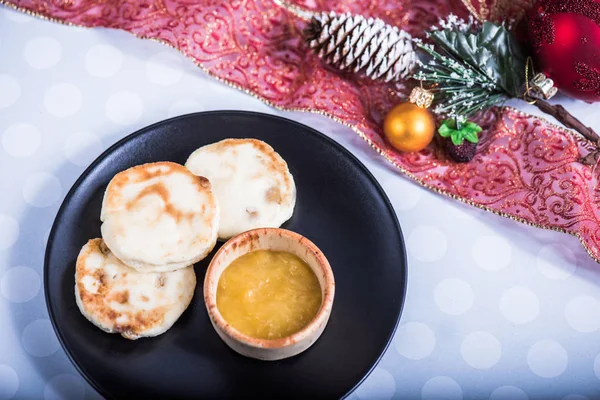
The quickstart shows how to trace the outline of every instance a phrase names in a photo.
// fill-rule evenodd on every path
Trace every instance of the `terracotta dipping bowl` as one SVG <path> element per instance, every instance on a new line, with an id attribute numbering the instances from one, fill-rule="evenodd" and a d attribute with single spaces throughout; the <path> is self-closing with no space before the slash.
<path id="1" fill-rule="evenodd" d="M 207 270 L 204 283 L 204 299 L 210 319 L 217 333 L 226 344 L 235 351 L 245 356 L 262 360 L 278 360 L 294 356 L 306 350 L 319 338 L 328 322 L 334 299 L 335 284 L 331 267 L 322 252 L 308 239 L 298 234 L 288 230 L 276 228 L 260 228 L 245 232 L 231 239 L 224 244 L 213 258 Z M 322 291 L 322 304 L 312 321 L 301 330 L 289 336 L 278 339 L 259 339 L 248 336 L 236 330 L 223 318 L 217 307 L 216 295 L 220 276 L 225 269 L 237 258 L 255 250 L 264 250 L 285 251 L 296 255 L 302 259 L 310 266 L 317 277 Z"/>

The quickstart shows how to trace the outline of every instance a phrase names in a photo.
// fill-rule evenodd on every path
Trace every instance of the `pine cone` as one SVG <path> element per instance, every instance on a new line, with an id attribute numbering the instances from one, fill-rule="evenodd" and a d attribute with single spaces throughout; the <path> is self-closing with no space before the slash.
<path id="1" fill-rule="evenodd" d="M 373 79 L 381 79 L 386 82 L 399 80 L 406 77 L 414 67 L 417 58 L 411 42 L 412 38 L 407 32 L 386 24 L 381 19 L 365 18 L 359 15 L 339 14 L 333 13 L 322 13 L 313 18 L 305 30 L 304 35 L 309 47 L 323 60 L 341 70 L 350 70 L 356 73 L 361 72 Z"/>

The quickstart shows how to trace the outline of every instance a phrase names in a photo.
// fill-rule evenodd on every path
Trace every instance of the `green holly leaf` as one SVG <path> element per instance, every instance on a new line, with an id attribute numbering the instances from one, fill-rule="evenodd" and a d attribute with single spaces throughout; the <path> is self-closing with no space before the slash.
<path id="1" fill-rule="evenodd" d="M 456 123 L 454 119 L 449 119 L 442 122 L 438 130 L 438 132 L 442 137 L 446 138 L 450 137 L 454 145 L 458 146 L 462 144 L 466 140 L 473 143 L 478 143 L 478 133 L 482 131 L 482 128 L 478 125 L 472 122 L 467 122 L 463 124 L 460 129 L 456 129 Z"/>
<path id="2" fill-rule="evenodd" d="M 446 120 L 441 125 L 438 130 L 439 135 L 445 138 L 449 137 L 452 131 L 452 128 L 449 127 Z"/>
<path id="3" fill-rule="evenodd" d="M 478 141 L 478 138 L 477 133 L 473 132 L 474 131 L 470 131 L 465 133 L 464 138 L 470 142 L 475 143 L 479 142 Z"/>
<path id="4" fill-rule="evenodd" d="M 460 62 L 475 68 L 497 84 L 508 94 L 513 97 L 521 97 L 521 88 L 524 82 L 525 57 L 514 34 L 503 25 L 498 25 L 486 20 L 477 31 L 464 31 L 454 28 L 449 28 L 431 32 L 432 40 L 447 53 Z"/>
<path id="5" fill-rule="evenodd" d="M 456 120 L 453 118 L 452 118 L 444 121 L 444 124 L 448 126 L 450 128 L 454 130 L 455 128 L 456 130 Z"/>
<path id="6" fill-rule="evenodd" d="M 478 133 L 482 131 L 482 128 L 478 125 L 472 122 L 467 122 L 465 125 L 465 127 L 469 132 Z"/>
<path id="7" fill-rule="evenodd" d="M 464 137 L 459 130 L 454 130 L 451 134 L 451 139 L 453 144 L 457 146 L 462 144 L 464 140 Z"/>

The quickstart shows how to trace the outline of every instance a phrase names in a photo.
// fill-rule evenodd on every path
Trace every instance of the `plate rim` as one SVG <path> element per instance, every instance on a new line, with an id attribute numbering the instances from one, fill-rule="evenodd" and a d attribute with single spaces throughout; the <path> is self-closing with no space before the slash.
<path id="1" fill-rule="evenodd" d="M 56 317 L 51 305 L 51 301 L 48 288 L 50 248 L 55 238 L 58 222 L 65 211 L 67 202 L 72 198 L 74 192 L 102 161 L 122 145 L 161 126 L 169 124 L 181 119 L 185 119 L 207 115 L 231 115 L 238 116 L 243 115 L 255 117 L 272 119 L 299 126 L 312 135 L 324 140 L 350 159 L 371 181 L 382 198 L 389 212 L 394 218 L 394 226 L 398 234 L 403 255 L 403 265 L 400 266 L 403 286 L 400 301 L 400 305 L 394 325 L 388 335 L 385 345 L 375 361 L 357 383 L 344 394 L 340 399 L 346 399 L 370 376 L 388 350 L 399 325 L 405 305 L 408 282 L 408 261 L 405 240 L 397 215 L 389 198 L 381 185 L 371 172 L 358 157 L 332 138 L 305 124 L 277 115 L 260 112 L 240 110 L 214 110 L 190 113 L 161 120 L 141 128 L 125 136 L 110 146 L 98 156 L 94 160 L 79 176 L 72 185 L 62 201 L 53 221 L 44 252 L 44 297 L 51 324 L 64 352 L 71 363 L 79 373 L 96 392 L 106 399 L 115 399 L 112 395 L 107 392 L 87 373 L 83 369 L 74 358 L 69 347 L 59 329 Z"/>

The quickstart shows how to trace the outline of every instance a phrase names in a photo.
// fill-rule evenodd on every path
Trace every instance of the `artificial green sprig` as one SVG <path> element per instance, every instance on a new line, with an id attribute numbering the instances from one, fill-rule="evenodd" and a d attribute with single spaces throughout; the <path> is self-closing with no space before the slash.
<path id="1" fill-rule="evenodd" d="M 466 122 L 459 128 L 456 123 L 455 119 L 447 119 L 441 123 L 438 132 L 442 137 L 446 138 L 450 137 L 453 144 L 457 146 L 461 145 L 466 140 L 473 143 L 478 143 L 478 133 L 482 131 L 481 127 L 475 123 L 471 122 Z"/>
<path id="2" fill-rule="evenodd" d="M 534 92 L 533 103 L 530 102 L 531 96 L 525 82 L 527 78 L 525 57 L 521 52 L 514 35 L 503 25 L 498 25 L 487 21 L 482 24 L 475 22 L 472 18 L 467 22 L 453 15 L 449 15 L 447 20 L 439 20 L 439 27 L 432 27 L 427 34 L 432 43 L 427 44 L 415 39 L 416 46 L 422 50 L 425 60 L 417 60 L 417 71 L 412 78 L 429 84 L 429 89 L 434 95 L 434 113 L 452 119 L 457 131 L 469 124 L 468 119 L 474 114 L 500 104 L 511 98 L 522 98 L 537 106 L 541 111 L 553 116 L 565 126 L 575 130 L 594 143 L 600 143 L 599 135 L 576 118 L 559 104 L 554 105 L 547 102 L 548 97 Z M 583 163 L 596 165 L 600 160 L 600 146 L 582 159 Z M 454 142 L 455 136 L 444 128 L 440 135 L 450 135 Z"/>
<path id="3" fill-rule="evenodd" d="M 523 83 L 524 59 L 520 52 L 513 36 L 504 26 L 485 21 L 480 27 L 472 20 L 466 22 L 451 14 L 446 21 L 440 21 L 440 28 L 434 28 L 427 34 L 434 44 L 426 44 L 416 39 L 416 45 L 430 57 L 429 62 L 417 61 L 418 68 L 413 78 L 430 84 L 430 90 L 434 93 L 435 113 L 453 119 L 458 129 L 475 113 L 501 103 L 509 98 L 518 97 Z"/>

